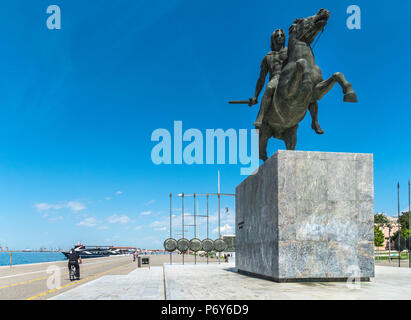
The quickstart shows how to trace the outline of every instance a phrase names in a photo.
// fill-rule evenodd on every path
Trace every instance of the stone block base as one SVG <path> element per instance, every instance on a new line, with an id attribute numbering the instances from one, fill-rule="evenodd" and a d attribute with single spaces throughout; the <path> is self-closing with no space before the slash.
<path id="1" fill-rule="evenodd" d="M 236 189 L 236 268 L 242 272 L 266 277 L 279 282 L 300 281 L 344 281 L 350 277 L 356 276 L 365 280 L 374 277 L 374 228 L 373 154 L 358 154 L 294 151 L 279 151 L 260 167 L 257 173 L 248 177 Z"/>

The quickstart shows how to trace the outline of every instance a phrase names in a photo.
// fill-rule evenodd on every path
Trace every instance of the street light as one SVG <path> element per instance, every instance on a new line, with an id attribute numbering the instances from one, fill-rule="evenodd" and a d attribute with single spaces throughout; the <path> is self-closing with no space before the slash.
<path id="1" fill-rule="evenodd" d="M 411 191 L 410 180 L 408 181 L 409 197 L 409 203 L 408 220 L 409 223 L 408 230 L 411 230 Z M 411 235 L 409 231 L 408 236 L 408 248 L 409 264 L 409 268 L 411 268 Z"/>
<path id="2" fill-rule="evenodd" d="M 398 229 L 398 248 L 399 252 L 398 267 L 400 267 L 401 261 L 401 232 L 400 215 L 400 186 L 399 181 L 397 186 L 398 190 Z"/>
<path id="3" fill-rule="evenodd" d="M 389 234 L 389 238 L 388 236 L 389 240 L 388 244 L 389 248 L 389 260 L 391 263 L 391 234 L 390 236 L 391 232 L 391 224 L 389 224 L 388 226 Z"/>

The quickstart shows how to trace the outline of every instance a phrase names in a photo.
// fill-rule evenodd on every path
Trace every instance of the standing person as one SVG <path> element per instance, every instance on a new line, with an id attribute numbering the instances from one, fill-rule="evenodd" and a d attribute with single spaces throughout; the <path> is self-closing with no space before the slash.
<path id="1" fill-rule="evenodd" d="M 136 253 L 134 250 L 133 255 L 133 262 L 137 261 L 136 260 Z"/>
<path id="2" fill-rule="evenodd" d="M 82 260 L 77 250 L 76 249 L 81 247 L 81 244 L 78 244 L 70 251 L 69 255 L 68 268 L 70 273 L 70 271 L 72 266 L 75 266 L 76 272 L 76 277 L 78 281 L 80 278 L 80 268 L 79 264 L 83 263 L 82 262 Z"/>

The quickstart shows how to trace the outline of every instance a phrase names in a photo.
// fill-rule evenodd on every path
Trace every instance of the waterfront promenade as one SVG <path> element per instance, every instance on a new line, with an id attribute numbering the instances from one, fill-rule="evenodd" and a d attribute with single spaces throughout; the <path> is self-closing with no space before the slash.
<path id="1" fill-rule="evenodd" d="M 0 300 L 27 300 L 25 299 L 37 300 L 48 299 L 54 296 L 73 289 L 77 287 L 105 276 L 118 275 L 127 275 L 137 268 L 137 262 L 133 262 L 131 254 L 126 256 L 114 256 L 102 258 L 84 259 L 81 268 L 81 277 L 80 281 L 70 282 L 67 265 L 67 261 L 50 262 L 24 265 L 17 265 L 12 267 L 6 266 L 0 267 Z M 150 258 L 151 266 L 160 266 L 169 261 L 169 255 L 152 255 Z M 54 289 L 50 284 L 53 275 L 60 280 L 59 287 Z M 181 256 L 173 256 L 173 261 L 181 262 Z M 189 257 L 185 256 L 185 261 L 194 261 L 194 257 Z M 197 257 L 198 261 L 205 261 L 205 259 Z M 144 264 L 142 269 L 148 267 Z"/>
<path id="2" fill-rule="evenodd" d="M 400 268 L 376 264 L 376 277 L 369 282 L 363 282 L 358 286 L 340 282 L 294 283 L 277 283 L 236 273 L 234 262 L 217 264 L 217 259 L 210 259 L 208 266 L 203 258 L 197 258 L 198 265 L 194 265 L 194 256 L 185 256 L 185 265 L 181 264 L 181 256 L 173 255 L 173 265 L 169 265 L 169 255 L 152 255 L 150 267 L 144 265 L 140 269 L 130 256 L 116 256 L 84 260 L 81 269 L 81 281 L 69 282 L 66 261 L 54 262 L 8 267 L 0 267 L 0 299 L 25 300 L 141 300 L 226 300 L 248 300 L 279 299 L 283 300 L 304 299 L 389 299 L 411 299 L 411 269 L 404 267 Z M 46 271 L 50 266 L 61 271 L 60 276 L 60 287 L 50 290 L 47 284 L 51 276 Z"/>
<path id="3" fill-rule="evenodd" d="M 150 269 L 137 269 L 127 275 L 119 276 L 106 276 L 53 297 L 52 300 L 148 300 L 152 299 L 161 300 L 294 300 L 366 300 L 379 299 L 384 300 L 411 299 L 411 269 L 376 266 L 376 277 L 369 282 L 354 283 L 338 282 L 313 282 L 291 283 L 278 283 L 237 273 L 233 262 L 218 264 L 214 262 L 210 264 L 177 264 L 154 267 Z"/>

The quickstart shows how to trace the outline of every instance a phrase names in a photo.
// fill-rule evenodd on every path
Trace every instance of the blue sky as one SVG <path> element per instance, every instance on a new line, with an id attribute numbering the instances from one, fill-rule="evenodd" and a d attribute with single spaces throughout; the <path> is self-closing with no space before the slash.
<path id="1" fill-rule="evenodd" d="M 133 0 L 95 1 L 7 0 L 0 3 L 1 28 L 0 75 L 0 244 L 16 249 L 35 248 L 42 246 L 67 248 L 79 240 L 89 244 L 110 244 L 160 248 L 168 233 L 169 193 L 217 192 L 217 170 L 221 171 L 221 191 L 231 193 L 244 178 L 240 173 L 240 165 L 185 165 L 155 166 L 151 160 L 151 133 L 158 128 L 173 129 L 173 120 L 183 120 L 183 129 L 251 129 L 259 108 L 227 105 L 229 99 L 246 99 L 253 95 L 261 60 L 268 51 L 271 32 L 278 27 L 287 30 L 294 18 L 310 16 L 323 7 L 331 11 L 329 23 L 315 50 L 317 62 L 326 78 L 338 71 L 343 72 L 358 94 L 359 104 L 343 104 L 341 90 L 336 86 L 320 103 L 319 120 L 326 134 L 318 137 L 311 129 L 309 115 L 301 124 L 297 149 L 303 150 L 374 153 L 375 211 L 396 214 L 396 182 L 401 181 L 402 209 L 408 205 L 406 185 L 411 172 L 409 80 L 407 74 L 410 69 L 409 14 L 411 7 L 408 1 L 398 1 L 389 9 L 387 4 L 374 1 L 295 1 L 298 5 L 280 1 L 148 1 Z M 48 30 L 46 8 L 52 4 L 60 5 L 62 12 L 62 30 Z M 362 30 L 348 30 L 346 8 L 352 4 L 360 6 L 362 13 Z M 228 198 L 221 205 L 230 209 L 223 222 L 228 233 L 232 230 L 234 201 Z M 269 154 L 285 147 L 281 141 L 269 142 Z M 216 226 L 214 217 L 210 230 L 211 237 Z M 206 203 L 199 201 L 199 210 L 204 210 Z M 216 214 L 215 200 L 209 213 Z M 176 197 L 175 209 L 182 208 Z"/>

